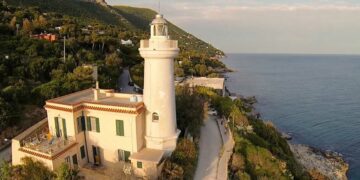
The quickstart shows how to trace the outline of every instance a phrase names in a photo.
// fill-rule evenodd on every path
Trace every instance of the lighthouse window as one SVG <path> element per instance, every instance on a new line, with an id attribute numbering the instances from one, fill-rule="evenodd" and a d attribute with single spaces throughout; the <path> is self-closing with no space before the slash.
<path id="1" fill-rule="evenodd" d="M 155 111 L 152 115 L 152 121 L 155 122 L 159 121 L 159 116 Z"/>
<path id="2" fill-rule="evenodd" d="M 165 34 L 165 26 L 161 24 L 157 25 L 155 25 L 155 36 L 164 36 Z"/>

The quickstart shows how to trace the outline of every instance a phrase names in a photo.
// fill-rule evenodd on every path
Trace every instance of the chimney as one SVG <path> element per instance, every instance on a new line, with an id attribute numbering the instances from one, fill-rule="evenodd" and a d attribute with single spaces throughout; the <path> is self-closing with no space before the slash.
<path id="1" fill-rule="evenodd" d="M 96 102 L 99 98 L 99 83 L 100 82 L 96 81 L 96 88 L 94 90 L 94 99 Z"/>

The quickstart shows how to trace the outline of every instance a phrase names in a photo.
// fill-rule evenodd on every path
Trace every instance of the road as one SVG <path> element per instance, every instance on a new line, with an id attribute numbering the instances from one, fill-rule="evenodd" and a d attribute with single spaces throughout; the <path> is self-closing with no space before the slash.
<path id="1" fill-rule="evenodd" d="M 222 141 L 218 126 L 217 127 L 216 121 L 214 116 L 210 115 L 209 115 L 207 120 L 205 122 L 203 127 L 201 128 L 201 132 L 199 146 L 199 153 L 198 166 L 196 170 L 194 179 L 197 180 L 215 180 L 217 176 L 217 169 L 219 158 L 220 152 L 222 145 Z"/>
<path id="2" fill-rule="evenodd" d="M 129 86 L 128 84 L 130 79 L 130 75 L 129 70 L 128 68 L 124 68 L 122 73 L 119 78 L 119 91 L 122 93 L 135 93 L 134 90 L 134 86 Z"/>
<path id="3" fill-rule="evenodd" d="M 11 159 L 11 146 L 10 146 L 5 149 L 1 151 L 0 152 L 0 161 L 4 160 L 6 161 L 10 161 Z"/>

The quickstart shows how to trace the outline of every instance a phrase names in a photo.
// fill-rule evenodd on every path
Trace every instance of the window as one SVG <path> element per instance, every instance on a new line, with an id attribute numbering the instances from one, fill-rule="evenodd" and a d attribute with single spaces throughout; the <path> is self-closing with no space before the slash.
<path id="1" fill-rule="evenodd" d="M 56 133 L 56 137 L 60 137 L 60 133 L 59 122 L 58 117 L 55 117 L 55 125 Z"/>
<path id="2" fill-rule="evenodd" d="M 86 122 L 87 126 L 86 126 L 87 131 L 100 132 L 100 127 L 99 118 L 93 117 L 88 117 L 86 118 Z"/>
<path id="3" fill-rule="evenodd" d="M 137 162 L 137 168 L 142 168 L 142 162 L 138 161 Z"/>
<path id="4" fill-rule="evenodd" d="M 96 133 L 97 131 L 99 134 L 100 131 L 100 127 L 99 118 L 95 118 L 96 129 Z"/>
<path id="5" fill-rule="evenodd" d="M 73 165 L 76 166 L 78 165 L 77 153 L 76 155 L 75 153 L 72 157 Z"/>
<path id="6" fill-rule="evenodd" d="M 130 152 L 128 151 L 123 150 L 119 149 L 118 152 L 118 160 L 121 161 L 130 162 L 129 158 L 130 154 Z"/>
<path id="7" fill-rule="evenodd" d="M 69 156 L 65 157 L 65 163 L 67 163 L 70 167 L 71 165 L 71 161 Z"/>
<path id="8" fill-rule="evenodd" d="M 119 136 L 124 136 L 124 124 L 123 120 L 116 120 L 116 134 Z"/>
<path id="9" fill-rule="evenodd" d="M 79 133 L 85 130 L 85 121 L 83 116 L 79 116 L 77 119 L 77 123 L 78 133 Z"/>
<path id="10" fill-rule="evenodd" d="M 81 158 L 84 159 L 85 157 L 85 147 L 83 146 L 81 146 L 80 149 Z"/>
<path id="11" fill-rule="evenodd" d="M 154 122 L 158 122 L 159 121 L 159 117 L 158 113 L 154 112 L 152 115 L 152 121 Z"/>
<path id="12" fill-rule="evenodd" d="M 86 129 L 87 131 L 91 131 L 92 127 L 91 126 L 91 121 L 90 117 L 86 117 L 86 126 L 87 124 Z"/>

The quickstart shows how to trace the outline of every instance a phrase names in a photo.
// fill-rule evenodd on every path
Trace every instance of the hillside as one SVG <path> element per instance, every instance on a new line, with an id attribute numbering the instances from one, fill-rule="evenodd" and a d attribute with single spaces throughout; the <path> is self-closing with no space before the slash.
<path id="1" fill-rule="evenodd" d="M 223 52 L 215 48 L 211 45 L 201 40 L 189 33 L 188 33 L 175 25 L 169 21 L 169 33 L 173 39 L 179 39 L 179 45 L 182 50 L 189 50 L 200 51 L 212 55 L 224 55 Z M 153 18 L 157 13 L 150 9 L 142 8 L 138 8 L 126 6 L 114 6 L 117 12 L 134 26 L 139 29 L 149 32 L 149 25 Z"/>
<path id="2" fill-rule="evenodd" d="M 117 89 L 118 78 L 123 68 L 129 67 L 134 81 L 141 86 L 143 81 L 143 60 L 140 56 L 138 50 L 140 39 L 148 38 L 148 25 L 155 14 L 153 10 L 121 6 L 111 7 L 89 2 L 71 0 L 5 0 L 0 5 L 0 55 L 0 94 L 0 138 L 4 137 L 11 138 L 19 132 L 42 118 L 41 112 L 34 116 L 32 112 L 36 112 L 41 109 L 45 100 L 94 86 L 91 69 L 84 65 L 98 65 L 100 87 Z M 212 57 L 222 52 L 170 23 L 170 32 L 173 37 L 179 40 L 181 51 L 180 55 L 176 60 L 180 63 L 175 63 L 175 76 L 219 76 L 219 72 L 227 69 L 220 60 Z M 52 41 L 38 38 L 50 32 L 56 38 Z M 133 41 L 131 45 L 122 44 L 120 39 Z M 66 55 L 64 59 L 63 49 L 65 36 Z M 4 142 L 0 141 L 0 146 Z"/>
<path id="3" fill-rule="evenodd" d="M 130 31 L 135 31 L 144 33 L 149 31 L 149 24 L 156 14 L 156 12 L 150 9 L 125 6 L 103 6 L 96 3 L 92 3 L 83 1 L 71 0 L 21 0 L 23 1 L 15 0 L 7 0 L 5 1 L 14 6 L 37 7 L 43 11 L 54 12 L 79 18 L 86 22 L 99 22 L 108 25 L 113 25 L 124 28 Z M 201 40 L 190 34 L 173 24 L 169 22 L 169 30 L 172 37 L 179 40 L 179 45 L 182 50 L 191 50 L 200 52 L 210 56 L 221 55 L 225 55 L 222 51 L 215 48 L 211 45 Z"/>

